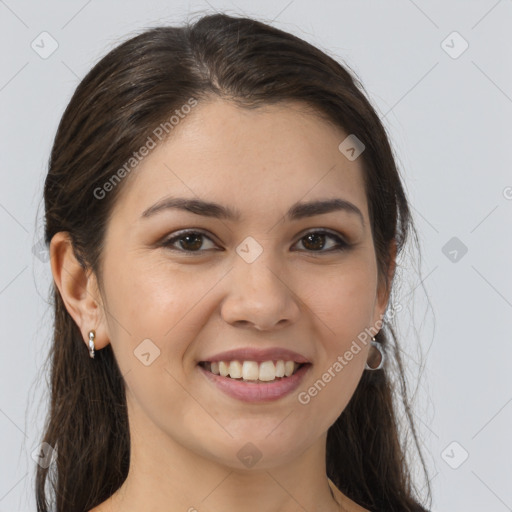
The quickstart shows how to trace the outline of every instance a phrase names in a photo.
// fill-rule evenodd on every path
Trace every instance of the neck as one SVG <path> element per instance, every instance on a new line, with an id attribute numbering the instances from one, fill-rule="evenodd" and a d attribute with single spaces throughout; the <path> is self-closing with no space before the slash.
<path id="1" fill-rule="evenodd" d="M 264 457 L 252 469 L 240 469 L 235 465 L 223 464 L 208 455 L 207 447 L 196 447 L 192 450 L 185 446 L 188 440 L 178 441 L 160 430 L 151 421 L 143 425 L 130 423 L 130 469 L 126 480 L 108 502 L 105 512 L 133 512 L 143 510 L 155 512 L 191 512 L 237 510 L 248 512 L 294 512 L 298 510 L 337 512 L 341 511 L 337 488 L 334 495 L 326 475 L 325 460 L 326 434 L 320 438 L 304 452 L 281 463 L 263 465 Z"/>

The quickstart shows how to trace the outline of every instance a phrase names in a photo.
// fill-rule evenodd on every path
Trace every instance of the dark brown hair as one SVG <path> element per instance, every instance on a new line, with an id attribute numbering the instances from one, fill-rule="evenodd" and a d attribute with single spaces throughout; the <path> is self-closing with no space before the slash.
<path id="1" fill-rule="evenodd" d="M 415 233 L 408 203 L 386 133 L 360 82 L 335 59 L 301 39 L 256 20 L 219 14 L 204 16 L 181 27 L 164 26 L 147 29 L 114 48 L 93 67 L 77 87 L 61 119 L 52 148 L 44 190 L 45 216 L 45 241 L 47 248 L 56 232 L 68 232 L 79 264 L 96 274 L 101 288 L 101 261 L 104 233 L 115 201 L 126 180 L 119 181 L 103 198 L 98 198 L 98 187 L 102 187 L 134 154 L 176 110 L 193 98 L 199 103 L 217 97 L 234 102 L 242 108 L 253 108 L 288 101 L 300 102 L 349 134 L 355 134 L 366 147 L 362 154 L 366 192 L 379 275 L 390 289 L 395 277 L 388 278 L 391 242 L 396 241 L 399 255 L 411 230 Z M 51 379 L 49 408 L 42 440 L 58 450 L 57 461 L 48 468 L 36 467 L 37 511 L 84 512 L 106 500 L 121 486 L 129 471 L 130 441 L 123 379 L 110 345 L 98 352 L 92 365 L 80 331 L 67 311 L 54 282 L 50 295 L 55 317 L 53 344 L 47 362 Z M 396 400 L 399 396 L 424 469 L 427 474 L 414 426 L 398 342 L 390 321 L 375 335 L 388 356 L 383 370 L 365 371 L 348 405 L 327 433 L 327 474 L 345 495 L 372 511 L 426 511 L 420 503 L 401 441 Z"/>

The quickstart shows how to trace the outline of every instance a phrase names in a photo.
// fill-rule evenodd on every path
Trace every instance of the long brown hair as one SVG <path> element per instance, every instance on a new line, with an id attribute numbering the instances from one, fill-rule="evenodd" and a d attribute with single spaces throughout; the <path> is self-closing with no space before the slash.
<path id="1" fill-rule="evenodd" d="M 365 184 L 379 275 L 390 289 L 394 278 L 389 279 L 390 244 L 396 240 L 398 257 L 414 228 L 408 203 L 385 130 L 358 79 L 337 61 L 300 38 L 253 19 L 235 17 L 220 13 L 201 17 L 180 27 L 163 26 L 147 29 L 123 42 L 101 59 L 78 85 L 62 117 L 53 143 L 44 190 L 46 246 L 58 231 L 68 232 L 77 258 L 83 268 L 95 272 L 101 287 L 101 260 L 104 235 L 109 216 L 125 180 L 116 182 L 103 197 L 97 192 L 150 138 L 155 139 L 155 128 L 168 122 L 170 116 L 193 97 L 198 103 L 214 96 L 232 101 L 244 109 L 285 101 L 300 101 L 346 132 L 355 135 L 366 147 L 362 154 Z M 54 283 L 51 292 L 55 320 L 52 347 L 46 362 L 51 378 L 49 409 L 41 440 L 57 450 L 56 462 L 47 468 L 36 466 L 36 496 L 38 512 L 85 512 L 109 498 L 126 479 L 130 458 L 130 440 L 123 379 L 110 345 L 98 352 L 92 365 L 80 331 L 67 310 Z M 327 432 L 327 474 L 345 495 L 372 511 L 425 511 L 417 495 L 400 436 L 397 403 L 403 406 L 424 470 L 427 474 L 413 422 L 398 342 L 390 321 L 376 334 L 387 355 L 384 369 L 364 372 L 350 403 Z"/>

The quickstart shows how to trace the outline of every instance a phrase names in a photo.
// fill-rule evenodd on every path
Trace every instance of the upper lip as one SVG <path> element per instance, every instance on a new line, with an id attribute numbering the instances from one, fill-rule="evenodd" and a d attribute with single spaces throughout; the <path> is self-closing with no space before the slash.
<path id="1" fill-rule="evenodd" d="M 246 347 L 245 348 L 235 349 L 216 354 L 201 361 L 208 362 L 235 361 L 233 360 L 262 362 L 272 360 L 276 360 L 293 361 L 300 364 L 310 362 L 306 357 L 296 352 L 283 348 L 278 347 L 265 349 Z"/>

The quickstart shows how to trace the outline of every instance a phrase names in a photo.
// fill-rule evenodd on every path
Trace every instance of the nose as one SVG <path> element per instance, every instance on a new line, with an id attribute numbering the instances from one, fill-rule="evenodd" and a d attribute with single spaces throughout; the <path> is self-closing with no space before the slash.
<path id="1" fill-rule="evenodd" d="M 282 271 L 270 268 L 267 260 L 261 256 L 255 262 L 248 263 L 241 259 L 235 263 L 235 267 L 229 274 L 229 292 L 221 307 L 221 317 L 229 324 L 239 327 L 249 327 L 261 331 L 267 331 L 283 328 L 296 322 L 301 315 L 298 298 L 293 289 L 293 283 L 286 282 L 285 275 Z"/>

